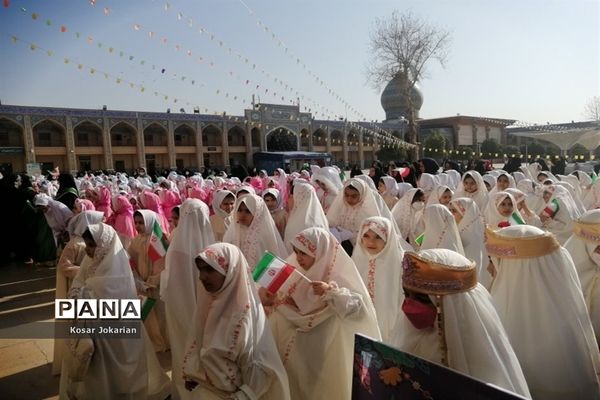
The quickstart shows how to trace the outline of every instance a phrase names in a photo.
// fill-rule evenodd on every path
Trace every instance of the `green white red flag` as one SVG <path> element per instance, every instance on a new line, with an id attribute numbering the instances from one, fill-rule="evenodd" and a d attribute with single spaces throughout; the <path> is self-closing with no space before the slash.
<path id="1" fill-rule="evenodd" d="M 168 244 L 159 223 L 155 220 L 153 227 L 148 247 L 148 255 L 153 262 L 165 257 L 168 248 Z"/>
<path id="2" fill-rule="evenodd" d="M 297 271 L 295 267 L 287 263 L 269 252 L 265 252 L 265 253 L 256 266 L 252 274 L 253 280 L 272 294 L 274 294 L 287 282 L 293 277 L 304 278 L 304 277 L 301 273 Z"/>

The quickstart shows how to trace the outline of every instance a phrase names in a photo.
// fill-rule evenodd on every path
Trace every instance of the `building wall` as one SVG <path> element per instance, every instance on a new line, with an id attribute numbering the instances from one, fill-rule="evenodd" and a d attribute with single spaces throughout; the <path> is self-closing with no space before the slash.
<path id="1" fill-rule="evenodd" d="M 252 162 L 252 153 L 266 150 L 267 136 L 277 130 L 285 129 L 294 137 L 300 138 L 301 150 L 331 152 L 335 161 L 338 165 L 357 164 L 364 166 L 366 160 L 372 160 L 379 148 L 377 144 L 368 147 L 363 145 L 365 136 L 373 133 L 366 123 L 352 123 L 344 121 L 315 121 L 310 114 L 300 112 L 298 106 L 260 105 L 252 110 L 245 110 L 245 116 L 155 113 L 123 111 L 14 106 L 0 105 L 0 128 L 11 132 L 5 141 L 0 144 L 0 164 L 9 164 L 14 172 L 26 170 L 26 163 L 45 163 L 45 168 L 59 167 L 64 171 L 76 171 L 85 168 L 122 170 L 129 172 L 150 162 L 158 169 L 211 167 L 220 168 L 230 167 L 232 163 L 246 165 Z M 39 132 L 43 132 L 44 140 L 40 141 Z M 16 142 L 18 149 L 12 149 Z"/>

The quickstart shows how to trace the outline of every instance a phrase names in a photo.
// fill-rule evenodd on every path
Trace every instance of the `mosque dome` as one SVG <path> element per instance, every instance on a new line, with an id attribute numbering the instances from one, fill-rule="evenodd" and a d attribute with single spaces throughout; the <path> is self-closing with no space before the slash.
<path id="1" fill-rule="evenodd" d="M 405 76 L 402 72 L 398 72 L 394 78 L 387 84 L 382 93 L 381 98 L 381 104 L 386 114 L 386 120 L 397 120 L 403 117 L 408 119 L 409 117 L 408 105 L 404 94 Z M 418 113 L 423 103 L 423 96 L 419 87 L 416 83 L 411 90 L 411 95 L 412 101 L 416 109 L 416 113 L 415 118 L 418 118 Z"/>

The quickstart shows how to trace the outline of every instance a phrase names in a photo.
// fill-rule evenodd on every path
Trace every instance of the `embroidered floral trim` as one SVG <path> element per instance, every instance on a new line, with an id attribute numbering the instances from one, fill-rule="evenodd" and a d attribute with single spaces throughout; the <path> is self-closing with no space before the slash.
<path id="1" fill-rule="evenodd" d="M 215 262 L 226 272 L 228 271 L 229 265 L 228 265 L 226 260 L 223 256 L 219 254 L 213 249 L 209 247 L 209 248 L 205 249 L 202 255 L 207 258 Z"/>
<path id="2" fill-rule="evenodd" d="M 582 239 L 595 242 L 600 242 L 600 235 L 593 232 L 585 229 L 584 228 L 580 228 L 575 231 L 576 235 Z"/>
<path id="3" fill-rule="evenodd" d="M 371 259 L 368 264 L 367 288 L 370 297 L 374 302 L 375 295 L 374 290 L 375 292 L 375 275 L 376 259 Z"/>
<path id="4" fill-rule="evenodd" d="M 374 221 L 369 221 L 365 223 L 364 223 L 361 229 L 362 233 L 366 232 L 367 230 L 371 230 L 377 234 L 382 239 L 387 242 L 388 235 L 388 231 L 386 227 Z"/>
<path id="5" fill-rule="evenodd" d="M 516 248 L 514 247 L 504 247 L 495 245 L 487 244 L 486 243 L 486 248 L 488 252 L 492 255 L 503 256 L 515 256 L 516 254 Z"/>
<path id="6" fill-rule="evenodd" d="M 295 239 L 311 252 L 311 254 L 315 255 L 316 253 L 316 245 L 314 244 L 302 234 L 298 234 Z"/>

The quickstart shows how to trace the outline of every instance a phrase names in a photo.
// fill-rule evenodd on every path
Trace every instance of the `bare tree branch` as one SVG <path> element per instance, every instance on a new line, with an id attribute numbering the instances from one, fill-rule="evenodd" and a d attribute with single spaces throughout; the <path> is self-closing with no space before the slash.
<path id="1" fill-rule="evenodd" d="M 596 121 L 600 121 L 600 96 L 595 96 L 590 98 L 586 104 L 584 110 L 584 117 L 590 120 Z"/>
<path id="2" fill-rule="evenodd" d="M 408 139 L 410 143 L 417 143 L 417 136 L 418 128 L 416 119 L 417 111 L 412 96 L 412 92 L 417 82 L 423 79 L 427 74 L 426 66 L 431 59 L 437 60 L 443 68 L 446 64 L 448 55 L 448 49 L 451 43 L 451 37 L 449 32 L 431 25 L 409 12 L 400 14 L 396 10 L 389 17 L 377 19 L 374 28 L 370 36 L 370 62 L 365 70 L 368 81 L 376 89 L 380 89 L 400 73 L 404 78 L 403 92 L 409 114 Z M 413 153 L 411 158 L 415 158 Z"/>

